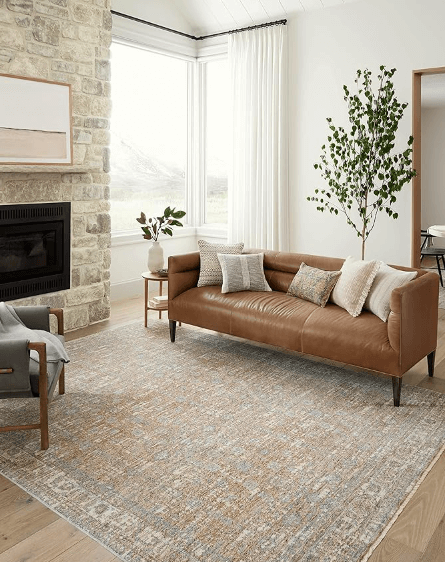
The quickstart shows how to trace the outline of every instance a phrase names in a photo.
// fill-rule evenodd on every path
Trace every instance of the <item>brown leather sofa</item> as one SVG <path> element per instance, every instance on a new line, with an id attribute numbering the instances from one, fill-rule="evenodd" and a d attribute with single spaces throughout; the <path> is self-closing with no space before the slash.
<path id="1" fill-rule="evenodd" d="M 392 375 L 394 404 L 399 407 L 402 375 L 427 355 L 429 376 L 433 376 L 435 352 L 437 340 L 439 278 L 437 274 L 419 269 L 417 278 L 392 292 L 391 313 L 386 323 L 365 309 L 358 318 L 353 318 L 347 311 L 329 302 L 325 308 L 285 294 L 301 263 L 326 270 L 339 270 L 345 260 L 318 256 L 264 251 L 265 276 L 273 292 L 242 292 L 222 294 L 220 286 L 197 287 L 200 264 L 199 252 L 169 257 L 168 270 L 169 313 L 171 342 L 175 341 L 176 325 L 177 321 L 260 342 Z M 408 268 L 392 266 L 402 270 L 414 271 Z"/>

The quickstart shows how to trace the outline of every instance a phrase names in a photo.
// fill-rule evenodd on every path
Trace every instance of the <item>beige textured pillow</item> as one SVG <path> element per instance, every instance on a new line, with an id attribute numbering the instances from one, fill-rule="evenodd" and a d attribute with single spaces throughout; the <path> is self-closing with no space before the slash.
<path id="1" fill-rule="evenodd" d="M 227 293 L 250 290 L 251 291 L 271 291 L 264 274 L 263 263 L 264 253 L 258 254 L 231 255 L 223 254 L 218 254 L 218 258 L 221 265 L 223 277 L 222 293 Z"/>
<path id="2" fill-rule="evenodd" d="M 327 271 L 309 266 L 302 262 L 299 270 L 290 284 L 287 294 L 296 297 L 312 302 L 321 307 L 325 307 L 331 293 L 341 274 L 341 271 Z"/>
<path id="3" fill-rule="evenodd" d="M 366 299 L 364 307 L 380 318 L 382 321 L 386 322 L 390 312 L 390 304 L 391 294 L 394 289 L 403 285 L 414 279 L 417 275 L 417 272 L 406 272 L 395 269 L 385 264 L 382 264 L 376 275 L 370 291 Z"/>
<path id="4" fill-rule="evenodd" d="M 210 243 L 203 240 L 198 240 L 198 244 L 200 253 L 200 273 L 197 286 L 199 287 L 213 285 L 222 285 L 223 281 L 221 266 L 217 256 L 218 253 L 229 254 L 241 254 L 245 243 L 227 244 Z"/>
<path id="5" fill-rule="evenodd" d="M 381 261 L 369 261 L 357 260 L 348 255 L 341 269 L 341 276 L 334 288 L 331 295 L 331 301 L 348 311 L 351 316 L 356 317 L 360 315 L 367 296 L 376 275 L 381 265 Z"/>

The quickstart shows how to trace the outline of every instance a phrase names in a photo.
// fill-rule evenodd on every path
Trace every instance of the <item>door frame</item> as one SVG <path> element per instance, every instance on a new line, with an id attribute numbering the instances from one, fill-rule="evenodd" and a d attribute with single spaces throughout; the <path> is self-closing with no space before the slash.
<path id="1" fill-rule="evenodd" d="M 413 167 L 418 174 L 412 179 L 412 227 L 411 250 L 411 266 L 415 268 L 420 268 L 421 225 L 421 121 L 421 81 L 422 75 L 426 75 L 445 74 L 445 67 L 438 67 L 424 69 L 414 70 L 412 74 L 412 134 L 414 138 L 413 145 L 413 153 L 412 157 Z"/>

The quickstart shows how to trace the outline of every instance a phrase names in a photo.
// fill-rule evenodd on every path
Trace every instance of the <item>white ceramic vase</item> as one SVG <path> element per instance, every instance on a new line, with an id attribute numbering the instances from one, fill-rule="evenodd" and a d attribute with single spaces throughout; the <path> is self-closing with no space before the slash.
<path id="1" fill-rule="evenodd" d="M 151 246 L 148 251 L 148 267 L 149 271 L 153 273 L 156 272 L 164 267 L 164 256 L 162 247 L 158 241 L 153 241 Z"/>

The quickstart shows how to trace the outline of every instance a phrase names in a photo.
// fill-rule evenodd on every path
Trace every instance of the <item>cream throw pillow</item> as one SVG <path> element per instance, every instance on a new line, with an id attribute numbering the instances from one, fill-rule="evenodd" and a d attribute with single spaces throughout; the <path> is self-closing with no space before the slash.
<path id="1" fill-rule="evenodd" d="M 369 261 L 357 260 L 348 255 L 341 269 L 341 275 L 331 294 L 331 301 L 343 308 L 354 317 L 359 316 L 376 275 L 381 265 L 381 261 Z"/>
<path id="2" fill-rule="evenodd" d="M 222 285 L 223 281 L 221 266 L 217 256 L 218 253 L 229 254 L 241 254 L 245 243 L 227 244 L 210 243 L 203 240 L 198 240 L 198 244 L 200 253 L 200 272 L 197 286 L 199 287 L 213 285 Z"/>
<path id="3" fill-rule="evenodd" d="M 250 290 L 251 291 L 271 291 L 264 274 L 263 263 L 264 253 L 258 254 L 250 254 L 236 255 L 218 254 L 218 258 L 221 265 L 223 277 L 222 293 L 227 293 Z"/>
<path id="4" fill-rule="evenodd" d="M 417 272 L 406 272 L 395 269 L 385 264 L 382 264 L 376 275 L 370 291 L 366 299 L 364 307 L 380 318 L 383 322 L 387 321 L 390 311 L 390 304 L 391 294 L 394 289 L 403 285 L 414 279 L 417 275 Z"/>

